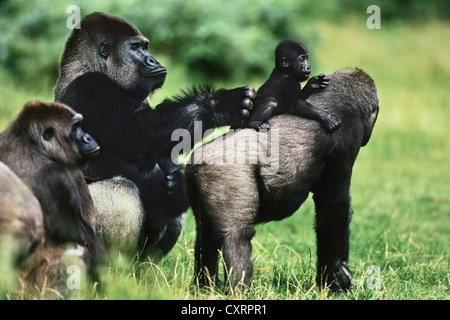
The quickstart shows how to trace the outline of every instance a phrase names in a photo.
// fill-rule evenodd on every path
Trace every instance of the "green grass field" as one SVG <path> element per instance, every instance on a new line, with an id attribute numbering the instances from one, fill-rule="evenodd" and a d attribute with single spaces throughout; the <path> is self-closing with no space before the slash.
<path id="1" fill-rule="evenodd" d="M 319 26 L 317 46 L 313 47 L 315 60 L 311 61 L 313 73 L 330 72 L 345 67 L 358 67 L 369 73 L 377 84 L 380 101 L 380 115 L 371 140 L 361 151 L 355 165 L 352 183 L 353 217 L 352 221 L 349 264 L 354 276 L 353 291 L 344 295 L 331 295 L 315 286 L 315 266 L 316 262 L 313 203 L 309 198 L 296 215 L 284 220 L 259 226 L 253 242 L 253 260 L 255 268 L 252 288 L 227 297 L 220 286 L 215 290 L 201 290 L 193 283 L 195 227 L 192 213 L 188 213 L 183 233 L 175 249 L 157 265 L 125 258 L 113 259 L 102 273 L 103 283 L 101 292 L 92 288 L 85 289 L 85 297 L 99 299 L 385 299 L 450 299 L 449 251 L 450 229 L 450 97 L 449 89 L 450 69 L 449 23 L 408 24 L 391 27 L 382 25 L 381 30 L 367 30 L 364 21 L 350 20 L 341 25 L 323 23 Z M 2 130 L 10 122 L 27 99 L 38 98 L 51 101 L 53 95 L 50 91 L 39 95 L 21 90 L 5 81 L 0 71 L 0 126 Z M 176 82 L 176 71 L 172 71 L 172 81 L 159 93 L 167 96 L 188 85 L 188 81 Z M 257 87 L 265 80 L 260 79 L 251 84 Z M 238 83 L 229 86 L 246 85 Z"/>

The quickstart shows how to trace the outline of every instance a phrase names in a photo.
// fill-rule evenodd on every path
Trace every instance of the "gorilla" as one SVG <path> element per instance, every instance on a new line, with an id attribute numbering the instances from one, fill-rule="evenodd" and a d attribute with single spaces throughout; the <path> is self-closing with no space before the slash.
<path id="1" fill-rule="evenodd" d="M 306 47 L 298 41 L 292 40 L 283 40 L 277 46 L 275 52 L 275 67 L 267 81 L 258 89 L 252 113 L 249 119 L 249 127 L 257 129 L 269 129 L 270 125 L 267 121 L 270 117 L 284 113 L 288 113 L 299 116 L 318 121 L 322 124 L 326 131 L 331 132 L 337 129 L 341 123 L 339 118 L 327 112 L 314 107 L 305 101 L 311 94 L 328 86 L 330 80 L 324 74 L 311 78 L 302 90 L 298 83 L 307 80 L 311 72 L 311 68 L 308 62 L 308 51 Z"/>
<path id="2" fill-rule="evenodd" d="M 8 267 L 4 264 L 11 264 L 12 267 L 20 266 L 22 262 L 28 258 L 40 244 L 44 238 L 43 215 L 41 207 L 33 193 L 11 169 L 2 162 L 0 162 L 0 259 L 1 267 Z"/>
<path id="3" fill-rule="evenodd" d="M 350 187 L 352 168 L 361 147 L 368 143 L 379 111 L 377 92 L 373 79 L 360 69 L 344 69 L 330 75 L 330 83 L 325 89 L 310 96 L 307 101 L 320 110 L 336 114 L 342 121 L 342 126 L 330 135 L 320 128 L 317 122 L 287 114 L 276 116 L 269 120 L 271 129 L 265 133 L 249 129 L 245 129 L 212 141 L 195 150 L 192 157 L 198 161 L 187 165 L 185 171 L 186 187 L 196 220 L 195 275 L 200 284 L 207 285 L 216 280 L 218 251 L 222 249 L 228 280 L 232 287 L 250 285 L 252 276 L 251 241 L 257 224 L 286 218 L 296 212 L 312 191 L 316 212 L 315 227 L 317 238 L 317 282 L 320 287 L 330 286 L 331 290 L 347 290 L 351 287 L 352 275 L 348 265 L 349 243 L 349 226 L 351 218 Z M 247 162 L 232 163 L 223 161 L 224 155 L 231 160 L 246 152 Z M 247 138 L 255 143 L 247 143 L 245 150 L 230 147 Z M 277 171 L 263 171 L 267 166 L 277 167 Z M 270 155 L 270 162 L 266 161 L 263 155 Z M 195 155 L 201 151 L 202 161 Z M 260 156 L 251 158 L 255 154 Z"/>
<path id="4" fill-rule="evenodd" d="M 243 87 L 230 90 L 214 90 L 210 87 L 195 88 L 172 99 L 167 99 L 154 108 L 150 108 L 146 97 L 163 85 L 168 70 L 147 52 L 149 41 L 138 29 L 123 19 L 94 11 L 81 20 L 81 29 L 74 29 L 67 41 L 60 63 L 60 74 L 54 89 L 55 99 L 70 106 L 85 117 L 83 126 L 102 147 L 101 155 L 92 161 L 83 172 L 86 180 L 90 185 L 98 219 L 97 230 L 107 246 L 113 243 L 107 239 L 138 238 L 133 254 L 138 250 L 157 261 L 173 247 L 181 231 L 184 213 L 188 206 L 184 191 L 181 165 L 171 159 L 171 151 L 177 142 L 170 139 L 174 130 L 184 128 L 193 134 L 195 121 L 201 121 L 203 131 L 220 126 L 243 126 L 247 121 L 256 93 L 252 87 Z M 121 204 L 128 202 L 139 204 L 132 209 Z M 111 201 L 105 200 L 104 196 L 110 194 Z M 132 228 L 122 228 L 123 225 L 132 225 Z"/>
<path id="5" fill-rule="evenodd" d="M 84 166 L 99 153 L 99 147 L 95 140 L 81 129 L 83 117 L 65 105 L 58 103 L 46 103 L 39 101 L 29 101 L 17 117 L 0 135 L 0 161 L 4 162 L 31 190 L 38 200 L 42 209 L 44 230 L 44 242 L 36 248 L 35 252 L 22 268 L 24 283 L 31 288 L 42 287 L 65 290 L 67 277 L 66 265 L 76 264 L 88 273 L 93 282 L 97 280 L 96 264 L 101 247 L 95 232 L 95 220 L 93 203 L 86 183 L 80 170 Z M 33 233 L 32 228 L 26 232 Z"/>

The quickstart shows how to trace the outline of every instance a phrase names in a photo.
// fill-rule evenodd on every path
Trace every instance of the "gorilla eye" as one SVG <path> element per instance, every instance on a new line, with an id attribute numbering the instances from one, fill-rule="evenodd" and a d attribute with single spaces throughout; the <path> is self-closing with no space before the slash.
<path id="1" fill-rule="evenodd" d="M 101 55 L 102 56 L 106 59 L 108 57 L 109 53 L 109 46 L 108 42 L 105 41 L 101 43 L 99 47 L 99 52 Z"/>
<path id="2" fill-rule="evenodd" d="M 72 126 L 72 130 L 75 130 L 81 127 L 81 119 L 77 119 L 73 121 Z"/>
<path id="3" fill-rule="evenodd" d="M 141 41 L 137 42 L 131 44 L 131 49 L 133 50 L 137 50 L 142 48 L 142 49 L 147 51 L 148 49 L 148 42 L 146 41 Z"/>
<path id="4" fill-rule="evenodd" d="M 54 136 L 54 128 L 50 127 L 48 128 L 46 128 L 43 134 L 43 138 L 48 141 L 52 139 Z"/>

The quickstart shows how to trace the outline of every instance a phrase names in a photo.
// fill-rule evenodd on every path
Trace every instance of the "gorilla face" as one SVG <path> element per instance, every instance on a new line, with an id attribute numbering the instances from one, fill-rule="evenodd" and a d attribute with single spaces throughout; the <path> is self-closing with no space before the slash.
<path id="1" fill-rule="evenodd" d="M 290 40 L 285 40 L 280 42 L 276 49 L 275 53 L 276 61 L 276 69 L 282 73 L 293 76 L 297 81 L 301 82 L 307 80 L 311 72 L 311 68 L 308 61 L 308 50 L 303 44 L 298 41 Z"/>
<path id="2" fill-rule="evenodd" d="M 71 109 L 65 105 L 58 103 L 46 103 L 39 101 L 30 101 L 25 105 L 23 110 L 16 120 L 14 126 L 18 128 L 18 135 L 24 140 L 32 142 L 33 145 L 37 147 L 36 152 L 53 161 L 59 163 L 68 168 L 80 168 L 87 164 L 88 161 L 99 155 L 100 148 L 96 141 L 88 134 L 80 128 L 84 117 L 80 114 L 76 113 Z"/>
<path id="3" fill-rule="evenodd" d="M 140 100 L 144 100 L 149 94 L 163 85 L 167 72 L 165 67 L 160 64 L 157 60 L 148 53 L 148 47 L 149 41 L 141 35 L 136 35 L 120 41 L 113 47 L 108 42 L 104 41 L 99 45 L 99 53 L 101 57 L 107 59 L 107 64 L 106 72 L 109 77 L 113 79 L 124 89 L 129 92 L 134 97 Z"/>
<path id="4" fill-rule="evenodd" d="M 308 61 L 308 55 L 309 54 L 305 53 L 303 54 L 299 54 L 291 57 L 293 63 L 292 64 L 291 68 L 293 69 L 292 72 L 297 80 L 300 82 L 307 80 L 311 72 L 311 68 Z"/>
<path id="5" fill-rule="evenodd" d="M 100 152 L 100 148 L 98 144 L 89 134 L 84 132 L 81 128 L 83 118 L 81 114 L 76 114 L 72 121 L 71 134 L 72 138 L 76 145 L 81 159 L 80 163 L 84 163 L 98 156 Z"/>
<path id="6" fill-rule="evenodd" d="M 94 72 L 103 73 L 116 82 L 118 86 L 128 93 L 131 98 L 140 102 L 144 101 L 152 91 L 159 88 L 163 85 L 166 75 L 166 69 L 153 57 L 147 52 L 149 41 L 137 28 L 120 18 L 101 13 L 95 12 L 83 18 L 83 29 L 74 29 L 67 42 L 60 64 L 60 74 L 54 90 L 55 94 L 55 100 L 59 100 L 63 96 L 67 86 L 79 77 L 87 73 Z"/>

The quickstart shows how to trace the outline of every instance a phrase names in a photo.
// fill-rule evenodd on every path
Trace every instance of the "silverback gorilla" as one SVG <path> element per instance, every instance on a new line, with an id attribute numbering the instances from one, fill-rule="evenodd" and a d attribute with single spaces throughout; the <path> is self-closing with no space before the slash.
<path id="1" fill-rule="evenodd" d="M 97 232 L 104 241 L 106 247 L 114 245 L 113 239 L 137 239 L 134 249 L 142 250 L 156 261 L 173 247 L 181 231 L 183 215 L 188 206 L 184 191 L 181 165 L 175 165 L 171 158 L 171 151 L 177 142 L 170 139 L 174 129 L 184 128 L 194 133 L 194 121 L 202 121 L 203 132 L 211 128 L 227 125 L 238 127 L 243 125 L 248 119 L 256 93 L 252 87 L 243 87 L 230 90 L 205 88 L 195 89 L 171 100 L 167 99 L 153 109 L 149 105 L 146 99 L 155 90 L 163 85 L 167 71 L 147 50 L 149 42 L 134 26 L 120 18 L 101 13 L 95 12 L 86 16 L 81 22 L 81 29 L 74 29 L 66 43 L 60 64 L 60 74 L 54 90 L 55 100 L 66 103 L 85 117 L 84 127 L 102 147 L 101 155 L 91 162 L 84 172 L 85 178 L 91 184 L 90 189 L 96 208 Z M 137 203 L 131 211 L 123 203 Z"/>
<path id="2" fill-rule="evenodd" d="M 200 148 L 203 164 L 187 164 L 185 175 L 187 190 L 197 223 L 197 235 L 195 248 L 196 278 L 200 284 L 207 285 L 216 278 L 218 251 L 223 247 L 223 256 L 228 276 L 227 283 L 234 287 L 241 282 L 249 286 L 252 277 L 251 240 L 255 233 L 255 224 L 286 218 L 295 212 L 312 192 L 316 211 L 315 227 L 317 238 L 317 282 L 322 288 L 328 285 L 333 290 L 347 290 L 351 287 L 352 275 L 348 267 L 349 239 L 349 224 L 351 219 L 350 186 L 353 165 L 361 146 L 368 144 L 379 110 L 377 93 L 373 80 L 360 69 L 344 69 L 331 74 L 329 86 L 321 91 L 310 96 L 307 101 L 323 111 L 331 112 L 341 119 L 342 126 L 331 134 L 327 134 L 317 122 L 286 114 L 269 119 L 271 129 L 266 134 L 251 129 L 239 130 L 233 135 L 214 140 Z M 277 161 L 278 171 L 263 176 L 261 158 L 254 162 L 242 165 L 223 162 L 224 157 L 231 159 L 246 151 L 249 158 L 260 149 L 271 156 L 272 161 Z M 248 143 L 245 150 L 228 147 L 248 138 L 256 143 Z M 279 130 L 279 142 L 275 141 L 273 136 Z M 198 159 L 196 149 L 192 157 Z"/>

